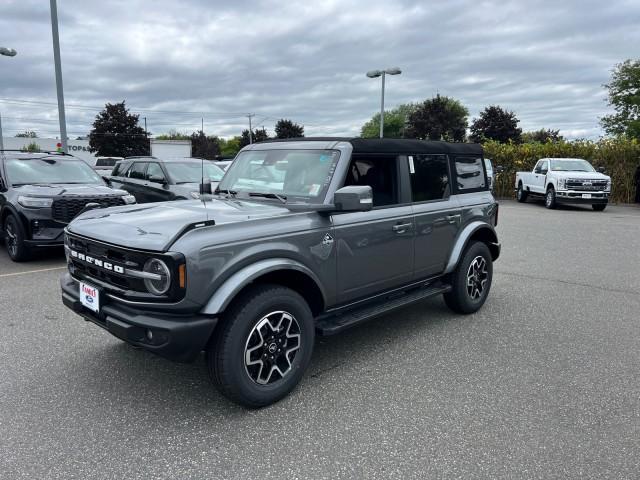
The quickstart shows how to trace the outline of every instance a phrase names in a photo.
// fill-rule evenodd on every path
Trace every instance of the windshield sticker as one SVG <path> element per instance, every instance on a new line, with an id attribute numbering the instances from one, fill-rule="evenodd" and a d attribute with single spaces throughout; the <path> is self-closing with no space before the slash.
<path id="1" fill-rule="evenodd" d="M 316 184 L 312 184 L 309 190 L 309 194 L 315 196 L 317 196 L 320 190 L 321 186 L 322 185 Z"/>

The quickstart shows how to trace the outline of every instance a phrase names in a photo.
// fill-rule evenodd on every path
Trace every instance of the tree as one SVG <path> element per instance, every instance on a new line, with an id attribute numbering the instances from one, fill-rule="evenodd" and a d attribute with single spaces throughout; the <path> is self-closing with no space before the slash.
<path id="1" fill-rule="evenodd" d="M 240 145 L 241 137 L 236 136 L 228 140 L 222 139 L 224 138 L 219 139 L 220 143 L 220 154 L 225 157 L 233 157 L 237 154 L 240 149 Z"/>
<path id="2" fill-rule="evenodd" d="M 206 136 L 202 130 L 193 133 L 189 138 L 191 140 L 192 150 L 192 157 L 203 158 L 211 160 L 215 159 L 220 153 L 220 147 L 218 137 L 214 136 Z"/>
<path id="3" fill-rule="evenodd" d="M 616 65 L 612 73 L 610 83 L 603 85 L 608 91 L 608 104 L 614 108 L 615 113 L 601 118 L 601 125 L 608 134 L 618 136 L 640 139 L 640 60 L 633 61 L 629 59 L 624 62 Z"/>
<path id="4" fill-rule="evenodd" d="M 166 134 L 159 135 L 155 137 L 155 139 L 162 140 L 191 140 L 191 136 L 185 133 L 183 133 L 179 132 L 174 129 L 172 130 L 171 130 Z"/>
<path id="5" fill-rule="evenodd" d="M 421 104 L 416 105 L 416 109 L 409 116 L 406 131 L 406 136 L 410 138 L 437 140 L 460 141 L 464 141 L 466 133 L 468 110 L 457 100 L 439 94 L 431 99 L 426 100 Z"/>
<path id="6" fill-rule="evenodd" d="M 38 138 L 38 136 L 36 132 L 31 130 L 25 130 L 24 132 L 18 133 L 14 136 L 16 137 L 23 138 Z"/>
<path id="7" fill-rule="evenodd" d="M 41 151 L 39 145 L 34 141 L 30 143 L 25 147 L 22 147 L 21 150 L 23 152 L 37 153 Z M 32 138 L 34 137 L 29 137 Z"/>
<path id="8" fill-rule="evenodd" d="M 253 143 L 255 143 L 266 140 L 270 138 L 265 128 L 260 129 L 253 130 L 252 137 Z M 246 146 L 250 144 L 249 134 L 249 130 L 245 128 L 242 132 L 240 139 L 240 148 L 244 148 Z"/>
<path id="9" fill-rule="evenodd" d="M 286 119 L 280 119 L 275 125 L 276 138 L 282 139 L 293 138 L 297 138 L 304 137 L 304 127 L 295 123 L 290 120 Z"/>
<path id="10" fill-rule="evenodd" d="M 518 127 L 519 121 L 514 113 L 506 110 L 498 106 L 488 106 L 480 113 L 479 118 L 473 120 L 470 130 L 471 132 L 470 139 L 475 142 L 483 142 L 487 140 L 494 140 L 502 143 L 506 143 L 512 141 L 519 143 L 521 140 L 522 129 Z"/>
<path id="11" fill-rule="evenodd" d="M 564 140 L 563 136 L 559 134 L 559 130 L 545 129 L 544 128 L 535 131 L 525 132 L 522 134 L 521 139 L 523 143 L 532 143 L 536 142 L 543 143 L 551 142 L 553 143 L 560 142 Z"/>
<path id="12" fill-rule="evenodd" d="M 384 117 L 384 138 L 404 138 L 405 132 L 409 115 L 415 111 L 417 107 L 415 104 L 402 104 L 395 108 L 385 112 Z M 380 113 L 376 113 L 371 119 L 362 126 L 361 131 L 361 137 L 366 138 L 375 138 L 379 137 L 380 121 Z"/>
<path id="13" fill-rule="evenodd" d="M 112 104 L 107 103 L 104 110 L 97 115 L 89 136 L 89 147 L 91 152 L 97 152 L 97 156 L 123 156 L 148 155 L 150 151 L 148 139 L 144 129 L 138 125 L 139 115 L 129 113 L 124 102 Z"/>

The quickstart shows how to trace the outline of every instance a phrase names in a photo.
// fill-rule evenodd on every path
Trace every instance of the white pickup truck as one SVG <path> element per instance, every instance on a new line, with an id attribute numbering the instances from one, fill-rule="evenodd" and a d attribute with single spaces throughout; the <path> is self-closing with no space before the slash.
<path id="1" fill-rule="evenodd" d="M 532 172 L 517 172 L 515 180 L 516 195 L 518 202 L 525 202 L 529 196 L 544 198 L 546 208 L 554 209 L 558 203 L 591 204 L 595 211 L 602 211 L 606 208 L 611 191 L 611 181 L 610 177 L 599 172 L 586 160 L 575 158 L 543 158 L 538 161 Z"/>

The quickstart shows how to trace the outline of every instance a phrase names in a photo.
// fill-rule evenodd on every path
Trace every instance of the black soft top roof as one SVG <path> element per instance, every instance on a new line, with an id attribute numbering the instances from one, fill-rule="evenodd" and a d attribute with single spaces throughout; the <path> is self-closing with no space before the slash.
<path id="1" fill-rule="evenodd" d="M 272 139 L 259 143 L 274 142 L 321 141 L 342 141 L 351 143 L 354 154 L 362 153 L 363 154 L 381 153 L 394 154 L 449 154 L 472 155 L 482 156 L 483 150 L 481 144 L 467 143 L 452 143 L 441 141 L 427 141 L 412 139 L 407 139 L 344 137 L 302 137 L 304 138 L 280 139 Z"/>

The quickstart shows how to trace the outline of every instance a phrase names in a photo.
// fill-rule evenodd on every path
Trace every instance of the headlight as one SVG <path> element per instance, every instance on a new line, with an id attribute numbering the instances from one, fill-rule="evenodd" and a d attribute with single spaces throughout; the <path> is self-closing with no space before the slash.
<path id="1" fill-rule="evenodd" d="M 195 191 L 191 191 L 193 192 L 190 192 L 190 196 L 194 199 L 200 199 L 200 193 Z"/>
<path id="2" fill-rule="evenodd" d="M 558 178 L 558 189 L 566 189 L 566 181 L 568 181 L 564 178 L 560 178 L 559 180 Z"/>
<path id="3" fill-rule="evenodd" d="M 606 191 L 610 191 L 611 189 L 611 180 L 608 180 L 606 186 Z"/>
<path id="4" fill-rule="evenodd" d="M 122 196 L 122 200 L 123 200 L 125 204 L 134 204 L 136 203 L 136 199 L 135 196 L 131 195 L 126 195 Z"/>
<path id="5" fill-rule="evenodd" d="M 18 203 L 23 206 L 29 208 L 47 208 L 52 206 L 53 200 L 52 198 L 33 197 L 23 196 L 18 196 Z"/>
<path id="6" fill-rule="evenodd" d="M 171 283 L 171 274 L 169 269 L 163 261 L 155 258 L 150 258 L 145 264 L 143 270 L 144 272 L 153 274 L 158 277 L 155 279 L 144 278 L 144 282 L 145 286 L 150 293 L 160 296 L 164 294 L 169 290 Z"/>

